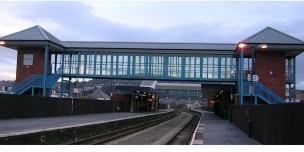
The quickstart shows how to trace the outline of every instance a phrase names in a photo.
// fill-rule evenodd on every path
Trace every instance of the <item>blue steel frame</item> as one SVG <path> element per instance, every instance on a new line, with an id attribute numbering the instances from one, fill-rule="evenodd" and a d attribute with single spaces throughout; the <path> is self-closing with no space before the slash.
<path id="1" fill-rule="evenodd" d="M 244 77 L 244 67 L 243 69 L 244 65 L 244 51 L 242 48 L 240 51 L 240 66 L 239 71 L 240 69 L 239 73 L 240 71 L 239 87 L 240 103 L 241 104 L 243 104 L 244 88 L 244 79 L 243 81 Z"/>
<path id="2" fill-rule="evenodd" d="M 194 81 L 227 82 L 236 81 L 236 77 L 234 74 L 233 79 L 229 77 L 222 77 L 220 72 L 228 72 L 226 71 L 222 71 L 221 58 L 230 58 L 235 61 L 237 59 L 231 55 L 217 55 L 181 54 L 156 54 L 148 53 L 150 54 L 134 53 L 121 54 L 110 52 L 104 52 L 100 53 L 96 51 L 90 53 L 84 52 L 64 52 L 62 55 L 61 68 L 62 66 L 62 77 L 68 77 L 78 78 L 80 77 L 91 78 L 130 79 L 160 80 Z M 101 74 L 97 74 L 96 70 L 102 70 L 102 62 L 97 64 L 97 54 L 100 58 L 103 55 L 110 55 L 111 61 L 109 66 L 110 70 L 110 75 L 97 72 Z M 145 57 L 144 64 L 145 67 L 143 75 L 138 75 L 134 73 L 135 68 L 140 68 L 135 66 L 135 58 L 132 58 L 137 55 Z M 196 63 L 192 62 L 188 67 L 185 66 L 185 62 L 186 58 L 190 58 L 192 57 L 197 58 L 200 63 Z M 230 67 L 224 69 L 229 69 L 228 73 L 230 73 L 230 69 L 237 70 L 237 62 L 233 62 L 222 66 Z M 90 69 L 86 66 L 93 64 L 88 60 L 86 55 L 92 55 L 89 57 L 94 59 L 94 69 Z M 182 59 L 179 63 L 170 63 L 168 59 L 174 57 Z M 212 74 L 204 78 L 202 73 L 207 71 L 202 71 L 203 67 L 204 69 L 211 70 Z M 77 65 L 77 68 L 75 74 L 72 70 L 71 62 Z M 128 59 L 124 61 L 119 61 L 119 56 L 128 57 Z M 71 60 L 71 54 L 79 56 L 72 58 L 78 61 Z M 191 76 L 186 76 L 186 72 L 192 72 Z M 81 61 L 82 56 L 80 55 L 84 55 L 84 62 Z M 203 64 L 203 60 L 207 60 L 207 64 Z M 64 59 L 69 55 L 69 61 Z M 122 67 L 124 65 L 128 65 L 127 69 Z M 155 65 L 158 65 L 158 67 L 153 67 L 153 61 Z M 208 63 L 209 58 L 213 63 Z M 152 57 L 158 58 L 152 61 Z M 83 66 L 83 72 L 79 70 Z M 171 78 L 169 73 L 169 72 L 171 72 Z M 113 60 L 115 55 L 115 61 Z M 56 62 L 51 64 L 57 64 Z M 169 69 L 168 67 L 172 67 Z M 200 66 L 199 68 L 196 66 Z M 162 71 L 162 73 L 158 72 Z"/>
<path id="3" fill-rule="evenodd" d="M 48 68 L 47 70 L 48 64 L 48 55 L 49 51 L 48 46 L 47 44 L 45 47 L 45 51 L 44 66 L 44 74 L 43 89 L 43 96 L 46 96 L 46 91 L 47 77 L 47 72 Z"/>
<path id="4" fill-rule="evenodd" d="M 294 57 L 293 60 L 293 83 L 294 87 L 293 92 L 293 99 L 294 101 L 293 102 L 297 101 L 296 100 L 296 57 Z"/>

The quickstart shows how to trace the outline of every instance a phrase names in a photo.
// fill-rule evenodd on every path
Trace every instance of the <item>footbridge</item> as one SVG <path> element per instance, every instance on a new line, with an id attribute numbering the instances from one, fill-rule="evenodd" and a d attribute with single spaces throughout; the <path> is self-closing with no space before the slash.
<path id="1" fill-rule="evenodd" d="M 233 44 L 219 43 L 167 43 L 145 42 L 99 42 L 77 41 L 62 41 L 57 38 L 38 25 L 0 38 L 2 46 L 18 50 L 17 57 L 16 86 L 12 89 L 15 94 L 24 94 L 46 96 L 50 96 L 52 87 L 59 81 L 63 82 L 66 78 L 70 81 L 75 78 L 117 79 L 171 81 L 178 81 L 195 82 L 199 84 L 206 83 L 211 83 L 214 87 L 218 84 L 229 84 L 229 89 L 222 90 L 234 97 L 235 103 L 239 104 L 264 102 L 269 104 L 280 103 L 285 103 L 285 98 L 286 87 L 291 91 L 295 91 L 296 56 L 303 52 L 304 46 L 304 42 L 298 39 L 270 27 L 268 27 L 239 42 Z M 258 81 L 250 80 L 247 76 L 258 77 Z M 196 92 L 196 96 L 204 93 Z M 295 98 L 295 94 L 288 99 Z M 251 97 L 249 102 L 247 97 Z M 170 93 L 174 93 L 173 89 Z"/>

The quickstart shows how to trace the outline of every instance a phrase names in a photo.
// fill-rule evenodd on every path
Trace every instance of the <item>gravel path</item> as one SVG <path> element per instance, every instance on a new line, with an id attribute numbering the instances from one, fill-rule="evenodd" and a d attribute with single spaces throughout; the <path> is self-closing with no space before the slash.
<path id="1" fill-rule="evenodd" d="M 130 135 L 128 136 L 123 137 L 114 141 L 106 143 L 106 144 L 111 145 L 162 145 L 166 143 L 187 124 L 190 122 L 193 116 L 191 114 L 182 112 L 181 115 L 173 119 L 157 125 L 149 128 Z"/>

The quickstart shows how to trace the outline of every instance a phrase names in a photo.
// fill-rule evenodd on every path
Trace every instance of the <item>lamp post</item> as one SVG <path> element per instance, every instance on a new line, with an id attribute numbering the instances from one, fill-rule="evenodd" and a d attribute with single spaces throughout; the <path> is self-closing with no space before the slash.
<path id="1" fill-rule="evenodd" d="M 251 50 L 251 57 L 252 57 L 251 61 L 251 65 L 250 78 L 251 83 L 249 91 L 250 97 L 250 104 L 253 104 L 252 100 L 253 92 L 254 92 L 253 85 L 253 78 L 254 62 L 254 57 L 255 49 L 257 48 L 266 49 L 268 47 L 267 44 L 262 44 L 253 46 L 243 43 L 239 43 L 238 47 L 241 48 L 250 48 Z M 241 68 L 243 68 L 242 66 Z"/>
<path id="2" fill-rule="evenodd" d="M 251 46 L 244 43 L 239 43 L 238 47 L 241 48 L 246 48 L 246 47 L 251 49 L 251 55 L 252 59 L 251 66 L 252 64 L 251 69 L 251 74 L 250 72 L 251 77 L 250 79 L 251 83 L 250 90 L 249 89 L 250 97 L 250 104 L 253 104 L 252 100 L 253 92 L 253 77 L 254 61 L 254 57 L 255 49 L 258 48 L 265 49 L 267 48 L 267 44 L 263 44 L 259 45 Z M 248 137 L 251 138 L 252 136 L 252 106 L 250 106 L 249 118 L 248 122 L 249 124 L 249 128 Z M 241 68 L 243 68 L 242 66 Z M 242 77 L 241 79 L 243 79 Z M 244 84 L 240 84 L 242 85 Z M 240 86 L 242 87 L 244 86 Z"/>

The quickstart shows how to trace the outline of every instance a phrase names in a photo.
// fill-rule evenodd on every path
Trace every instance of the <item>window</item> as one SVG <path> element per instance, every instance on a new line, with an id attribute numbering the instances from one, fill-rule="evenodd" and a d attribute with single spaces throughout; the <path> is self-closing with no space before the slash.
<path id="1" fill-rule="evenodd" d="M 200 57 L 185 57 L 185 78 L 200 78 Z"/>
<path id="2" fill-rule="evenodd" d="M 168 77 L 177 78 L 181 78 L 182 62 L 182 57 L 168 57 Z"/>

